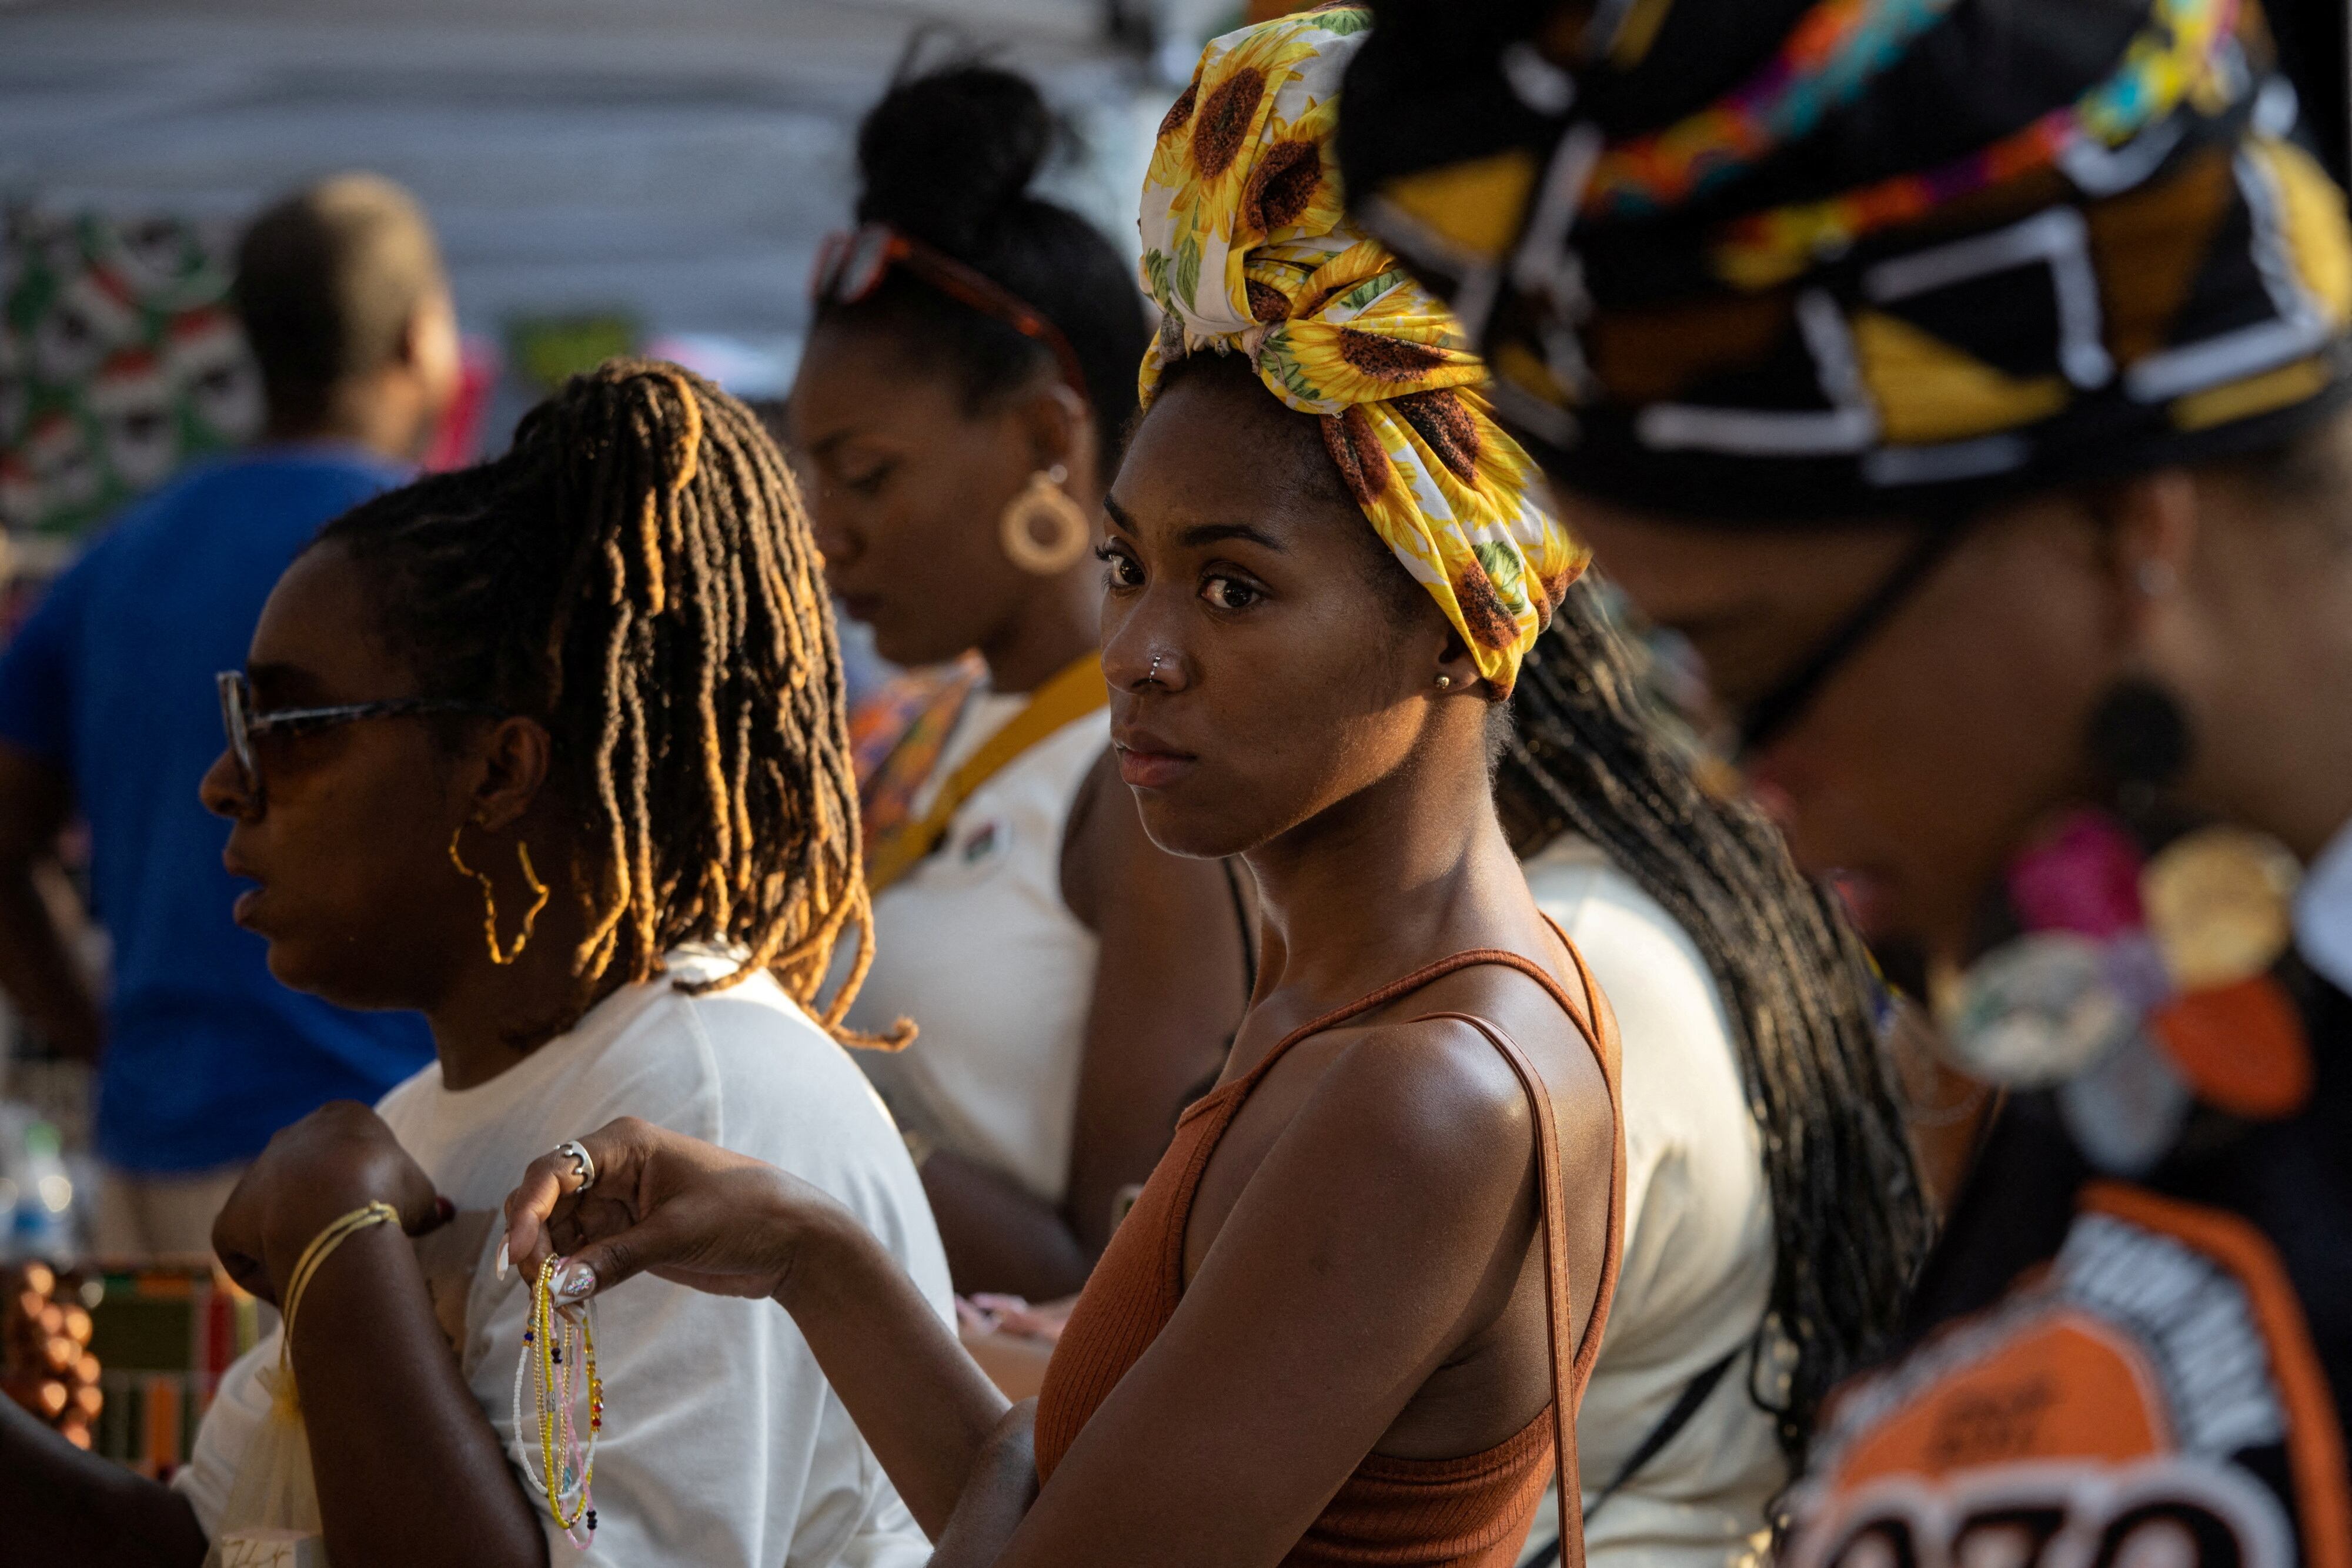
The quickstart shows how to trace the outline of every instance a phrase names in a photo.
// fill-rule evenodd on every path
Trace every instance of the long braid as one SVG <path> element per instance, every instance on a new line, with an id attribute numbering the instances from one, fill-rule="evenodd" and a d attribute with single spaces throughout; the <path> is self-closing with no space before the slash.
<path id="1" fill-rule="evenodd" d="M 835 629 L 813 539 L 789 471 L 756 419 L 736 401 L 675 365 L 615 360 L 572 382 L 524 419 L 509 455 L 470 470 L 429 478 L 356 508 L 323 532 L 368 570 L 386 633 L 434 695 L 469 697 L 545 722 L 581 842 L 572 879 L 586 932 L 573 956 L 582 1008 L 612 978 L 637 983 L 661 971 L 665 953 L 692 942 L 749 954 L 734 971 L 680 988 L 712 991 L 764 968 L 837 1036 L 876 1045 L 904 1042 L 849 1036 L 840 1022 L 871 964 L 870 924 Z M 859 932 L 846 982 L 819 1003 L 845 926 Z"/>
<path id="2" fill-rule="evenodd" d="M 1703 789 L 1643 687 L 1643 667 L 1612 626 L 1601 589 L 1590 577 L 1577 584 L 1522 668 L 1511 703 L 1514 725 L 1497 778 L 1497 805 L 1523 856 L 1571 829 L 1597 844 L 1689 934 L 1722 991 L 1763 1152 L 1777 1248 L 1768 1325 L 1759 1332 L 1749 1395 L 1775 1416 L 1780 1446 L 1797 1474 L 1815 1417 L 1829 1389 L 1888 1342 L 1934 1225 L 1875 1030 L 1875 1002 L 1864 950 L 1830 900 L 1797 872 L 1777 831 L 1752 807 L 1720 800 Z M 1767 1335 L 1775 1328 L 1796 1351 L 1782 1389 Z"/>

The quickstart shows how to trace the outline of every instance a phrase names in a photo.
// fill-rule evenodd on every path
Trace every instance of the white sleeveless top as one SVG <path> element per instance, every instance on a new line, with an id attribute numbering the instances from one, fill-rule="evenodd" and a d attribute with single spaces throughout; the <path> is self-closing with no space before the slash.
<path id="1" fill-rule="evenodd" d="M 1774 1267 L 1772 1215 L 1759 1145 L 1721 996 L 1695 944 L 1662 908 L 1591 843 L 1571 834 L 1556 841 L 1523 866 L 1538 904 L 1562 926 L 1589 964 L 1619 1019 L 1627 1177 L 1624 1249 L 1606 1336 L 1578 1417 L 1580 1460 L 1588 1501 L 1615 1476 L 1694 1378 L 1728 1352 L 1740 1352 L 1691 1419 L 1590 1521 L 1585 1541 L 1594 1568 L 1741 1568 L 1764 1560 L 1764 1505 L 1787 1477 L 1770 1420 L 1748 1397 L 1749 1339 L 1766 1312 Z M 1555 1539 L 1557 1520 L 1549 1500 L 1529 1544 Z"/>
<path id="2" fill-rule="evenodd" d="M 1108 711 L 1099 709 L 1065 725 L 998 770 L 962 804 L 938 849 L 875 900 L 876 962 L 848 1016 L 852 1026 L 870 1031 L 910 1017 L 920 1033 L 904 1051 L 855 1053 L 902 1127 L 1009 1175 L 1040 1199 L 1058 1205 L 1066 1194 L 1079 1071 L 1098 955 L 1098 939 L 1066 906 L 1061 889 L 1063 835 L 1077 789 L 1108 744 Z M 983 687 L 967 702 L 932 773 L 912 803 L 918 815 L 929 810 L 945 779 L 1026 704 L 1026 695 L 998 695 Z"/>

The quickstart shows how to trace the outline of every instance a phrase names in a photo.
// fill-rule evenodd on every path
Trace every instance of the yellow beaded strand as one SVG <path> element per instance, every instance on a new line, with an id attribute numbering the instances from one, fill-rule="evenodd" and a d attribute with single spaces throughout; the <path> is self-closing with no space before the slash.
<path id="1" fill-rule="evenodd" d="M 553 1280 L 561 1260 L 551 1254 L 544 1262 L 533 1285 L 528 1323 L 537 1352 L 537 1383 L 542 1478 L 551 1516 L 569 1536 L 585 1520 L 591 1535 L 595 1529 L 591 1496 L 595 1435 L 602 1430 L 603 1385 L 597 1372 L 592 1323 L 584 1308 L 578 1321 L 581 1340 L 579 1365 L 590 1406 L 590 1438 L 583 1447 L 578 1500 L 568 1518 L 565 1511 L 563 1477 L 556 1451 L 559 1425 L 568 1420 L 570 1401 L 564 1374 L 559 1373 L 559 1312 L 553 1302 Z"/>

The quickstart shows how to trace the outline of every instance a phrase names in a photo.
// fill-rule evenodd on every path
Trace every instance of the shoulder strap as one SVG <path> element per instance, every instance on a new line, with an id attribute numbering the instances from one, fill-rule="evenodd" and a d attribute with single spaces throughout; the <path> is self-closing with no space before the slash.
<path id="1" fill-rule="evenodd" d="M 1600 1066 L 1611 1103 L 1612 1147 L 1608 1230 L 1594 1305 L 1580 1341 L 1575 1339 L 1564 1218 L 1565 1197 L 1554 1110 L 1547 1083 L 1521 1047 L 1498 1025 L 1473 1015 L 1452 1012 L 1425 1015 L 1465 1022 L 1490 1040 L 1512 1068 L 1529 1101 L 1536 1125 L 1539 1204 L 1549 1317 L 1548 1350 L 1554 1385 L 1552 1406 L 1560 1532 L 1557 1549 L 1562 1568 L 1584 1568 L 1583 1510 L 1575 1421 L 1576 1411 L 1600 1348 L 1621 1264 L 1625 1170 L 1619 1086 L 1620 1044 L 1612 1010 L 1574 942 L 1546 916 L 1579 973 L 1587 1005 L 1580 1010 L 1546 970 L 1514 953 L 1491 957 L 1538 978 L 1576 1024 Z"/>
<path id="2" fill-rule="evenodd" d="M 1583 1551 L 1575 1416 L 1581 1386 L 1577 1353 L 1567 1348 L 1576 1343 L 1564 1216 L 1565 1200 L 1555 1116 L 1549 1087 L 1523 1049 L 1500 1026 L 1472 1014 L 1438 1011 L 1423 1018 L 1457 1021 L 1474 1027 L 1492 1043 L 1513 1070 L 1530 1105 L 1535 1123 L 1538 1203 L 1549 1322 L 1548 1348 L 1553 1384 L 1551 1415 L 1555 1441 L 1564 1568 L 1583 1568 Z M 1596 1298 L 1593 1322 L 1605 1312 L 1605 1302 Z"/>
<path id="3" fill-rule="evenodd" d="M 1626 1161 L 1624 1157 L 1621 1068 L 1621 1043 L 1613 1010 L 1580 951 L 1559 927 L 1547 917 L 1578 970 L 1590 1011 L 1576 1019 L 1601 1068 L 1610 1098 L 1614 1150 L 1612 1166 L 1608 1240 L 1593 1316 L 1589 1320 L 1583 1343 L 1577 1352 L 1577 1385 L 1580 1393 L 1597 1360 L 1621 1266 L 1625 1206 Z"/>
<path id="4" fill-rule="evenodd" d="M 1574 943 L 1546 917 L 1579 974 L 1586 999 L 1581 1007 L 1544 967 L 1517 953 L 1501 949 L 1470 949 L 1439 959 L 1286 1034 L 1248 1074 L 1225 1087 L 1243 1095 L 1296 1044 L 1462 969 L 1489 964 L 1513 968 L 1538 981 L 1569 1017 L 1595 1055 L 1611 1101 L 1613 1142 L 1608 1237 L 1594 1308 L 1580 1343 L 1574 1342 L 1559 1151 L 1554 1110 L 1548 1086 L 1529 1057 L 1499 1026 L 1473 1015 L 1444 1011 L 1422 1016 L 1465 1022 L 1490 1040 L 1511 1066 L 1530 1104 L 1536 1125 L 1539 1213 L 1545 1257 L 1549 1355 L 1555 1389 L 1551 1408 L 1559 1487 L 1563 1568 L 1585 1568 L 1574 1413 L 1597 1354 L 1618 1274 L 1624 1201 L 1624 1166 L 1619 1088 L 1619 1043 L 1613 1013 Z"/>
<path id="5" fill-rule="evenodd" d="M 1032 747 L 1071 722 L 1107 706 L 1108 695 L 1097 657 L 1090 653 L 1066 667 L 1032 694 L 1026 705 L 954 770 L 922 819 L 877 836 L 867 847 L 866 868 L 869 893 L 878 893 L 900 878 L 929 855 L 945 835 L 956 812 L 989 779 Z"/>
<path id="6" fill-rule="evenodd" d="M 1621 1049 L 1614 1012 L 1579 949 L 1558 922 L 1547 914 L 1543 917 L 1577 969 L 1586 1002 L 1580 1010 L 1568 998 L 1558 985 L 1538 969 L 1534 971 L 1575 1020 L 1598 1055 L 1615 1104 L 1620 1080 Z"/>
<path id="7" fill-rule="evenodd" d="M 1466 1022 L 1491 1041 L 1511 1067 L 1530 1103 L 1536 1125 L 1539 1211 L 1549 1315 L 1548 1346 L 1554 1387 L 1552 1408 L 1557 1472 L 1559 1483 L 1563 1568 L 1585 1568 L 1574 1413 L 1597 1354 L 1618 1274 L 1624 1201 L 1624 1167 L 1619 1085 L 1619 1042 L 1613 1013 L 1574 943 L 1546 917 L 1579 974 L 1586 999 L 1581 1007 L 1544 967 L 1520 954 L 1502 949 L 1470 949 L 1439 959 L 1347 1005 L 1312 1019 L 1284 1036 L 1248 1074 L 1226 1087 L 1243 1095 L 1296 1044 L 1462 969 L 1489 964 L 1513 968 L 1538 981 L 1569 1017 L 1595 1055 L 1611 1101 L 1613 1144 L 1608 1237 L 1593 1312 L 1573 1353 L 1573 1312 L 1563 1215 L 1564 1199 L 1555 1113 L 1548 1086 L 1522 1049 L 1499 1026 L 1473 1015 L 1447 1011 L 1423 1016 Z"/>
<path id="8" fill-rule="evenodd" d="M 1231 1090 L 1255 1084 L 1294 1045 L 1412 993 L 1461 969 L 1487 965 L 1516 968 L 1539 982 L 1590 1040 L 1595 1040 L 1590 1016 L 1544 967 L 1521 955 L 1505 949 L 1468 949 L 1440 958 L 1348 1004 L 1314 1018 L 1286 1034 L 1245 1076 L 1226 1087 Z M 1589 998 L 1600 996 L 1571 944 L 1568 948 L 1578 964 Z M 1605 1067 L 1614 1094 L 1615 1072 L 1613 1050 Z M 1609 1034 L 1613 1042 L 1613 1022 Z"/>

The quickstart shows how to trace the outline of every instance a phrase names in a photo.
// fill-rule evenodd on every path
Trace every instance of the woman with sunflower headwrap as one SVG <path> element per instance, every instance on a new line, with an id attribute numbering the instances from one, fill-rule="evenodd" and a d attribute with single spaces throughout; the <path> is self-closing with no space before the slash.
<path id="1" fill-rule="evenodd" d="M 1220 1085 L 1193 1105 L 1070 1317 L 1032 1428 L 998 1402 L 866 1242 L 802 1187 L 665 1134 L 623 1125 L 585 1140 L 623 1205 L 576 1207 L 556 1161 L 536 1166 L 512 1204 L 516 1249 L 575 1248 L 604 1284 L 648 1267 L 780 1295 L 949 1563 L 1510 1564 L 1549 1483 L 1565 1478 L 1567 1557 L 1582 1560 L 1575 1418 L 1611 1309 L 1630 1198 L 1613 1015 L 1583 957 L 1528 892 L 1489 781 L 1510 698 L 1583 563 L 1481 392 L 1485 373 L 1438 305 L 1339 214 L 1328 141 L 1333 94 L 1363 13 L 1330 8 L 1218 40 L 1166 124 L 1144 204 L 1145 275 L 1164 318 L 1141 376 L 1146 410 L 1110 494 L 1103 653 L 1121 771 L 1155 842 L 1191 857 L 1243 854 L 1258 877 L 1265 925 L 1261 977 Z M 1667 1216 L 1644 1272 L 1675 1272 L 1710 1336 L 1650 1337 L 1652 1363 L 1624 1407 L 1653 1427 L 1693 1374 L 1756 1340 L 1772 1267 L 1768 1201 L 1723 1003 L 1698 953 L 1622 873 L 1583 863 L 1561 910 L 1619 962 L 1658 1053 L 1692 1075 L 1650 1091 L 1706 1105 L 1687 1159 L 1737 1173 L 1727 1192 Z M 1754 1530 L 1778 1472 L 1769 1419 L 1745 1400 L 1743 1374 L 1693 1430 L 1754 1493 L 1696 1549 L 1720 1559 Z M 1741 1028 L 1837 1030 L 1864 1012 L 1852 953 L 1779 932 L 1827 998 L 1811 1019 L 1739 995 Z M 1585 737 L 1634 753 L 1623 700 L 1567 696 L 1551 667 L 1537 775 L 1556 786 Z M 1822 920 L 1821 909 L 1764 874 L 1711 865 L 1684 883 L 1654 855 L 1643 873 L 1696 910 L 1712 894 Z M 1709 810 L 1654 746 L 1610 780 L 1665 812 Z M 1596 789 L 1570 819 L 1633 842 L 1637 812 Z M 1541 655 L 1617 677 L 1622 663 L 1589 639 Z M 1752 981 L 1766 958 L 1723 972 Z"/>
<path id="2" fill-rule="evenodd" d="M 860 760 L 861 810 L 877 958 L 852 1010 L 852 1026 L 877 1032 L 906 1018 L 920 1031 L 907 1050 L 861 1058 L 916 1156 L 959 1290 L 1054 1301 L 1076 1296 L 1129 1194 L 1165 1150 L 1181 1106 L 1216 1067 L 1250 991 L 1246 887 L 1238 867 L 1175 859 L 1151 845 L 1115 770 L 1097 654 L 1099 497 L 1137 407 L 1133 366 L 1150 332 L 1128 258 L 1089 223 L 1031 188 L 1059 127 L 1033 83 L 995 65 L 954 58 L 920 72 L 905 68 L 859 125 L 857 227 L 827 242 L 786 425 L 809 482 L 811 518 L 832 589 L 886 658 L 910 670 L 877 706 Z"/>
<path id="3" fill-rule="evenodd" d="M 1827 1405 L 1794 1505 L 1793 1563 L 2352 1563 L 2344 1413 L 2352 1387 L 2352 236 L 2340 192 L 2312 156 L 2259 7 L 2243 0 L 1665 0 L 1487 8 L 1380 0 L 1380 33 L 1351 67 L 1344 134 L 1351 204 L 1455 304 L 1491 351 L 1499 398 L 1615 579 L 1656 619 L 1686 630 L 1804 863 L 1841 873 L 1873 938 L 1916 949 L 1952 1060 L 2003 1092 L 1910 1310 L 1903 1352 Z M 2342 61 L 2311 62 L 2340 102 Z"/>

